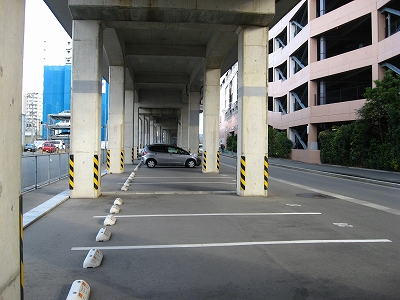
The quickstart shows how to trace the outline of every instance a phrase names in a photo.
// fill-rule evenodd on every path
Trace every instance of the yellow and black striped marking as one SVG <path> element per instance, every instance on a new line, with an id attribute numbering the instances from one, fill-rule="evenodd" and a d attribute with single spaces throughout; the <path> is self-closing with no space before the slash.
<path id="1" fill-rule="evenodd" d="M 268 156 L 264 156 L 264 190 L 268 190 L 268 184 L 269 186 L 268 179 L 269 175 L 268 171 L 269 165 L 268 160 Z"/>
<path id="2" fill-rule="evenodd" d="M 206 171 L 207 157 L 207 153 L 205 150 L 203 153 L 203 170 Z"/>
<path id="3" fill-rule="evenodd" d="M 20 299 L 23 300 L 24 298 L 24 271 L 23 252 L 23 204 L 23 197 L 21 194 L 19 197 L 19 212 L 20 240 Z"/>
<path id="4" fill-rule="evenodd" d="M 123 170 L 124 168 L 124 150 L 121 150 L 120 155 L 120 170 Z"/>
<path id="5" fill-rule="evenodd" d="M 74 155 L 70 155 L 69 158 L 69 189 L 72 190 L 74 189 Z"/>
<path id="6" fill-rule="evenodd" d="M 221 152 L 217 151 L 217 169 L 219 172 L 220 168 L 220 153 Z"/>
<path id="7" fill-rule="evenodd" d="M 99 186 L 99 159 L 98 155 L 94 155 L 94 164 L 93 173 L 94 177 L 93 180 L 94 186 L 94 190 L 98 190 Z"/>
<path id="8" fill-rule="evenodd" d="M 107 150 L 106 163 L 106 169 L 109 170 L 110 170 L 110 150 Z"/>
<path id="9" fill-rule="evenodd" d="M 246 167 L 245 156 L 241 156 L 240 161 L 240 190 L 245 190 L 246 184 L 245 178 L 246 176 Z"/>
<path id="10" fill-rule="evenodd" d="M 134 148 L 132 148 L 131 159 L 133 164 L 134 160 Z"/>

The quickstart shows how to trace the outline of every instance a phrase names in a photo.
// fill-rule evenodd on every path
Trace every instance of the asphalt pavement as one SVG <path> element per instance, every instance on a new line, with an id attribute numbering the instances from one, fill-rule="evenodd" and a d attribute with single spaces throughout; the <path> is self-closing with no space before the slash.
<path id="1" fill-rule="evenodd" d="M 64 179 L 23 195 L 24 229 L 25 299 L 66 299 L 73 280 L 85 280 L 91 289 L 89 299 L 354 299 L 397 299 L 400 292 L 399 252 L 400 238 L 398 231 L 399 216 L 330 197 L 322 199 L 298 197 L 299 188 L 282 184 L 278 181 L 271 182 L 271 197 L 237 197 L 236 192 L 236 168 L 222 165 L 220 174 L 203 174 L 200 168 L 149 168 L 142 166 L 135 172 L 139 160 L 132 165 L 126 165 L 124 174 L 112 174 L 101 177 L 102 196 L 96 199 L 69 199 L 68 180 Z M 396 187 L 400 186 L 400 173 L 325 165 L 314 165 L 288 160 L 271 158 L 269 164 L 348 178 Z M 100 265 L 94 268 L 83 268 L 84 262 L 90 255 L 91 248 L 101 252 Z M 114 214 L 116 224 L 108 226 L 104 225 L 116 198 L 123 200 L 119 213 Z M 111 235 L 110 241 L 95 242 L 102 228 L 107 228 Z M 120 190 L 133 171 L 135 176 L 125 191 Z"/>
<path id="2" fill-rule="evenodd" d="M 391 172 L 378 170 L 323 164 L 313 164 L 290 160 L 289 159 L 271 158 L 269 160 L 269 164 L 272 165 L 309 172 L 321 173 L 335 177 L 341 177 L 359 181 L 372 182 L 379 184 L 390 186 L 400 186 L 400 172 Z M 68 177 L 35 190 L 33 190 L 23 194 L 23 212 L 24 214 L 30 211 L 39 210 L 38 206 L 44 204 L 46 201 L 51 200 L 48 204 L 43 207 L 47 210 L 50 210 L 60 204 L 64 200 L 68 199 L 69 195 L 68 184 Z M 136 160 L 130 169 L 136 168 L 140 161 Z M 103 170 L 102 175 L 106 174 L 106 170 Z M 225 155 L 233 157 L 232 153 Z M 107 192 L 107 188 L 103 191 Z"/>

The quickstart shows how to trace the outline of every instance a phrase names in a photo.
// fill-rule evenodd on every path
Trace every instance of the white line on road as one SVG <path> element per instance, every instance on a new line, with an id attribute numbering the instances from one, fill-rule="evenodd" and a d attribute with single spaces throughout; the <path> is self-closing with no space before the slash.
<path id="1" fill-rule="evenodd" d="M 119 192 L 103 192 L 102 195 L 115 195 L 119 194 L 124 195 L 199 195 L 218 194 L 236 194 L 236 191 L 164 191 L 144 192 L 128 191 L 130 190 L 121 193 Z"/>
<path id="2" fill-rule="evenodd" d="M 225 175 L 221 174 L 220 176 L 214 176 L 210 177 L 206 176 L 186 176 L 185 174 L 185 178 L 192 179 L 217 179 L 222 177 L 226 177 L 229 175 Z M 161 177 L 147 176 L 138 176 L 137 179 L 164 179 L 166 178 L 165 176 Z M 170 179 L 182 179 L 182 176 L 176 177 L 168 176 L 167 178 Z"/>
<path id="3" fill-rule="evenodd" d="M 300 188 L 318 193 L 323 194 L 337 198 L 342 200 L 361 205 L 386 212 L 397 215 L 400 215 L 400 210 L 394 209 L 380 205 L 365 201 L 349 197 L 334 193 L 329 192 L 299 184 L 298 184 L 284 180 L 270 177 L 270 179 L 286 184 L 294 186 Z"/>
<path id="4" fill-rule="evenodd" d="M 226 184 L 231 185 L 236 183 L 227 182 L 223 182 L 221 181 L 217 182 L 218 181 L 211 182 L 195 181 L 197 182 L 187 182 L 183 181 L 177 182 L 144 182 L 146 183 L 140 182 L 134 182 L 134 181 L 130 184 L 132 185 L 136 185 L 134 184 L 141 185 L 152 185 L 157 184 L 155 185 L 165 184 L 169 184 L 167 185 L 174 184 Z"/>
<path id="5" fill-rule="evenodd" d="M 90 250 L 94 248 L 101 250 L 131 250 L 154 249 L 165 249 L 188 248 L 199 248 L 222 247 L 247 246 L 270 245 L 282 245 L 305 244 L 337 244 L 360 243 L 391 243 L 392 241 L 388 239 L 358 239 L 354 240 L 302 240 L 280 241 L 270 241 L 248 242 L 222 243 L 182 244 L 160 245 L 148 245 L 126 246 L 113 246 L 91 247 L 74 247 L 70 249 L 74 251 L 81 250 Z"/>
<path id="6" fill-rule="evenodd" d="M 165 214 L 143 215 L 115 215 L 116 218 L 132 218 L 155 217 L 194 217 L 215 216 L 273 216 L 296 215 L 321 215 L 321 213 L 319 212 L 304 212 L 302 213 L 296 212 L 292 213 L 220 213 L 198 214 Z M 104 218 L 108 216 L 106 216 L 93 216 L 93 218 Z"/>

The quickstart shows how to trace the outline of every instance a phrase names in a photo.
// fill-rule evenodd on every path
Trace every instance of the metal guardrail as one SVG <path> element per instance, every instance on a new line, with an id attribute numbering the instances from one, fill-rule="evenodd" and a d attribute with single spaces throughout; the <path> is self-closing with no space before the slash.
<path id="1" fill-rule="evenodd" d="M 69 153 L 60 153 L 56 154 L 50 154 L 22 156 L 21 173 L 21 193 L 27 192 L 41 187 L 67 177 L 69 174 Z M 106 149 L 101 149 L 101 164 L 105 163 L 106 159 Z"/>

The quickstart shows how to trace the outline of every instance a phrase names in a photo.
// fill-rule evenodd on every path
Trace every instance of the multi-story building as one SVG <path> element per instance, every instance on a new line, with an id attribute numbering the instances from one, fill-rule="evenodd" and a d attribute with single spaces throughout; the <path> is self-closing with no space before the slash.
<path id="1" fill-rule="evenodd" d="M 400 0 L 301 0 L 295 7 L 269 30 L 268 80 L 268 124 L 278 129 L 287 131 L 287 135 L 293 142 L 292 159 L 308 162 L 320 163 L 320 154 L 318 148 L 318 133 L 335 125 L 350 123 L 357 118 L 357 111 L 365 102 L 363 96 L 366 87 L 373 87 L 374 81 L 382 79 L 388 68 L 400 74 Z M 225 139 L 225 131 L 232 132 L 234 120 L 229 112 L 236 105 L 226 106 L 222 100 L 224 114 L 221 118 L 221 140 Z M 226 94 L 229 75 L 225 74 L 221 79 L 221 92 L 223 98 Z"/>
<path id="2" fill-rule="evenodd" d="M 70 124 L 71 113 L 70 115 L 71 89 L 71 65 L 67 64 L 63 66 L 44 66 L 44 79 L 43 102 L 43 121 L 44 127 L 42 139 L 55 140 L 63 140 L 68 148 L 69 144 Z M 108 98 L 109 90 L 108 83 L 103 79 L 102 86 L 102 125 L 101 136 L 102 140 L 106 139 L 106 135 L 108 108 Z"/>
<path id="3" fill-rule="evenodd" d="M 35 92 L 25 94 L 23 98 L 24 100 L 22 104 L 22 112 L 25 117 L 24 128 L 25 143 L 32 142 L 40 135 L 42 115 L 42 110 L 43 104 L 42 99 L 42 95 Z"/>

